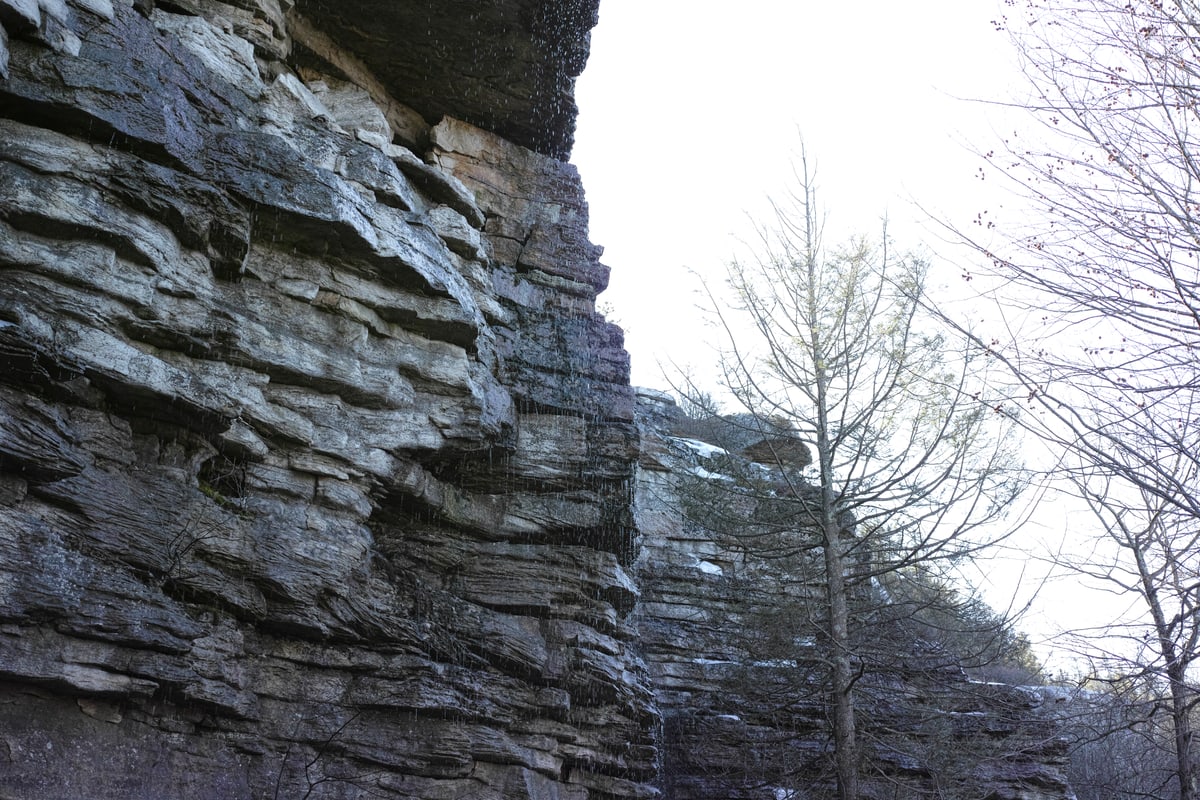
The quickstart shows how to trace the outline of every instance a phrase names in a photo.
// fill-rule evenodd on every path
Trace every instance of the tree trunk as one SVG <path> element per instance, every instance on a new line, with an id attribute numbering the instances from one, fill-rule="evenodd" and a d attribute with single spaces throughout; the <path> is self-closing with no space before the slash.
<path id="1" fill-rule="evenodd" d="M 1182 665 L 1178 661 L 1167 669 L 1170 678 L 1175 751 L 1180 788 L 1179 800 L 1196 800 L 1195 776 L 1190 752 L 1192 736 L 1188 707 L 1189 693 Z"/>
<path id="2" fill-rule="evenodd" d="M 833 711 L 835 752 L 839 800 L 858 800 L 858 752 L 854 704 L 852 695 L 853 675 L 849 643 L 849 611 L 841 533 L 833 515 L 827 515 L 824 548 L 827 594 L 829 614 L 828 627 L 832 652 L 831 683 L 831 703 Z"/>
<path id="3" fill-rule="evenodd" d="M 814 324 L 809 331 L 809 346 L 812 359 L 815 394 L 817 460 L 820 479 L 820 524 L 823 544 L 828 613 L 827 632 L 830 638 L 831 675 L 830 686 L 833 715 L 835 755 L 839 800 L 858 800 L 859 755 L 857 745 L 849 625 L 849 604 L 837 494 L 834 490 L 834 448 L 828 391 L 831 378 L 827 371 L 829 354 L 819 326 Z M 805 228 L 806 232 L 807 310 L 809 320 L 819 320 L 815 222 L 812 216 L 812 208 L 809 202 L 806 206 Z"/>
<path id="4" fill-rule="evenodd" d="M 1159 587 L 1154 580 L 1155 572 L 1146 559 L 1144 541 L 1130 536 L 1128 541 L 1138 568 L 1145 600 L 1150 610 L 1158 640 L 1159 654 L 1163 660 L 1169 684 L 1169 689 L 1179 792 L 1179 800 L 1196 800 L 1196 790 L 1194 772 L 1190 751 L 1192 736 L 1188 705 L 1190 697 L 1187 681 L 1185 657 L 1179 651 L 1172 636 L 1172 623 L 1168 621 L 1161 600 Z"/>

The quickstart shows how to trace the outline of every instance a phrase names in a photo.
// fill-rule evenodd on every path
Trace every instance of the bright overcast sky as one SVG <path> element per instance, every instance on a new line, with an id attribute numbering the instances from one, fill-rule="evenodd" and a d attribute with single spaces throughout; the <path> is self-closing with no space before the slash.
<path id="1" fill-rule="evenodd" d="M 606 248 L 604 262 L 612 268 L 611 288 L 600 299 L 626 331 L 636 385 L 665 387 L 660 365 L 669 359 L 702 367 L 712 356 L 695 345 L 708 334 L 700 326 L 690 270 L 718 276 L 747 230 L 747 217 L 783 186 L 802 133 L 810 158 L 816 161 L 820 194 L 835 242 L 847 233 L 875 232 L 885 212 L 901 248 L 915 247 L 930 237 L 915 225 L 920 215 L 913 202 L 966 219 L 985 206 L 970 145 L 995 141 L 996 109 L 963 98 L 1008 98 L 1019 83 L 1007 35 L 996 32 L 990 21 L 998 15 L 994 0 L 923 0 L 917 4 L 866 0 L 855 3 L 785 3 L 778 0 L 744 0 L 735 4 L 673 0 L 601 0 L 599 25 L 592 33 L 591 57 L 576 89 L 580 112 L 573 161 L 581 171 L 590 206 L 592 240 Z"/>
<path id="2" fill-rule="evenodd" d="M 667 388 L 660 363 L 689 364 L 702 374 L 713 353 L 698 344 L 709 336 L 696 309 L 695 281 L 688 269 L 717 278 L 747 232 L 747 216 L 784 185 L 802 133 L 810 156 L 817 161 L 820 198 L 828 213 L 827 240 L 876 230 L 885 212 L 899 246 L 948 252 L 920 206 L 964 227 L 977 212 L 1004 202 L 993 187 L 978 180 L 978 156 L 1021 122 L 982 100 L 1019 100 L 1025 87 L 1007 34 L 995 30 L 1001 0 L 862 0 L 856 3 L 787 3 L 776 0 L 743 0 L 735 4 L 676 0 L 600 0 L 600 23 L 592 35 L 591 58 L 576 87 L 580 113 L 573 161 L 581 171 L 590 206 L 592 241 L 605 246 L 604 262 L 612 268 L 611 287 L 600 299 L 626 331 L 635 385 Z M 1078 581 L 1047 590 L 1024 625 L 1048 633 L 1066 604 L 1079 613 Z M 1022 556 L 993 574 L 1011 576 L 984 588 L 998 608 L 1007 604 L 1025 561 Z M 1038 514 L 1043 528 L 1062 535 L 1068 521 L 1060 515 Z M 942 273 L 951 284 L 962 270 L 945 262 Z"/>

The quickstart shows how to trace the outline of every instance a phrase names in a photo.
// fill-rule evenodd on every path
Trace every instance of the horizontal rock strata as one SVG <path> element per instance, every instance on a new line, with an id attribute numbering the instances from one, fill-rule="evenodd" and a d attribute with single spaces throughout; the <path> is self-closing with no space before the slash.
<path id="1" fill-rule="evenodd" d="M 477 14 L 453 3 L 425 21 L 426 3 L 290 3 L 285 0 L 185 0 L 169 4 L 99 0 L 0 0 L 0 698 L 0 795 L 9 798 L 352 798 L 650 798 L 658 717 L 626 618 L 636 602 L 629 486 L 638 445 L 621 332 L 594 311 L 608 275 L 587 235 L 587 214 L 577 173 L 560 159 L 571 142 L 570 78 L 580 70 L 595 6 L 582 3 L 555 29 L 543 4 L 511 0 Z M 485 39 L 497 48 L 525 48 L 504 69 L 534 68 L 530 87 L 482 62 L 469 70 L 470 42 Z M 437 63 L 439 72 L 418 81 L 417 66 Z"/>
<path id="2" fill-rule="evenodd" d="M 704 493 L 730 458 L 724 449 L 667 434 L 681 423 L 671 398 L 645 391 L 639 398 L 643 443 L 635 497 L 635 516 L 643 537 L 634 573 L 642 594 L 633 617 L 664 721 L 661 784 L 665 797 L 693 800 L 797 800 L 837 796 L 826 673 L 828 660 L 821 641 L 821 579 L 785 548 L 774 548 L 749 537 L 757 499 L 746 499 L 745 507 L 718 515 L 722 521 L 742 515 L 746 527 L 732 531 L 708 525 L 705 502 L 736 503 L 731 492 Z M 881 661 L 855 660 L 862 668 L 856 687 L 856 713 L 864 755 L 863 796 L 872 798 L 985 797 L 995 800 L 1067 800 L 1074 797 L 1063 775 L 1067 747 L 1037 690 L 973 682 L 942 653 L 921 641 L 899 637 L 887 639 Z M 886 597 L 864 598 L 867 603 L 885 604 Z"/>
<path id="3" fill-rule="evenodd" d="M 648 799 L 653 797 L 798 799 L 829 788 L 829 735 L 822 695 L 799 684 L 801 655 L 781 660 L 761 620 L 792 611 L 812 587 L 690 522 L 681 486 L 697 472 L 688 450 L 661 433 L 671 404 L 648 394 L 636 403 L 621 333 L 594 309 L 609 275 L 587 233 L 587 206 L 569 154 L 575 113 L 570 84 L 582 68 L 597 0 L 330 2 L 274 0 L 0 0 L 0 795 L 4 800 L 174 798 Z M 863 680 L 865 731 L 902 731 L 904 743 L 872 734 L 873 797 L 928 791 L 933 775 L 951 772 L 992 798 L 1063 798 L 1057 738 L 1031 714 L 1034 695 L 932 672 L 916 646 L 907 666 Z M 933 730 L 997 744 L 988 759 L 940 761 L 928 754 Z"/>

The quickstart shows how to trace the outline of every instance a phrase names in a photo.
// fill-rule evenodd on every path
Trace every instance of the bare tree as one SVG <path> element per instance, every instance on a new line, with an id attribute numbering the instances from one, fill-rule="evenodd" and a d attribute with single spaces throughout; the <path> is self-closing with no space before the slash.
<path id="1" fill-rule="evenodd" d="M 1200 615 L 1200 426 L 1196 418 L 1200 387 L 1200 11 L 1192 0 L 1009 0 L 1010 16 L 996 23 L 1012 33 L 1032 92 L 1024 107 L 1034 124 L 986 154 L 993 176 L 1012 181 L 1033 211 L 1014 224 L 981 213 L 960 235 L 985 256 L 996 299 L 1008 323 L 1005 333 L 980 339 L 1011 372 L 1008 409 L 1026 408 L 1016 419 L 1050 445 L 1062 490 L 1085 502 L 1096 520 L 1094 545 L 1062 565 L 1140 602 L 1139 616 L 1095 632 L 1088 651 L 1100 665 L 1096 677 L 1154 687 L 1157 693 L 1146 709 L 1170 720 L 1175 786 L 1156 789 L 1189 800 L 1196 797 L 1191 720 L 1196 694 L 1188 674 L 1197 657 Z"/>
<path id="2" fill-rule="evenodd" d="M 958 350 L 922 318 L 927 263 L 916 257 L 895 258 L 885 232 L 877 243 L 862 237 L 834 250 L 824 248 L 814 182 L 805 157 L 800 157 L 795 194 L 776 206 L 769 224 L 762 227 L 751 257 L 729 265 L 727 305 L 719 291 L 709 289 L 708 299 L 727 344 L 721 364 L 724 388 L 742 410 L 742 428 L 759 434 L 752 460 L 775 466 L 768 477 L 749 471 L 731 491 L 755 491 L 759 515 L 740 524 L 740 536 L 772 544 L 774 557 L 794 555 L 788 551 L 814 551 L 824 610 L 816 620 L 825 659 L 838 793 L 842 800 L 858 799 L 863 753 L 856 716 L 856 688 L 871 657 L 864 637 L 854 635 L 866 618 L 856 616 L 855 597 L 880 576 L 952 562 L 985 544 L 976 534 L 1002 518 L 1025 483 L 1012 453 L 1006 422 L 987 399 L 978 371 L 983 354 L 972 346 Z M 812 450 L 811 466 L 789 443 L 799 440 Z"/>

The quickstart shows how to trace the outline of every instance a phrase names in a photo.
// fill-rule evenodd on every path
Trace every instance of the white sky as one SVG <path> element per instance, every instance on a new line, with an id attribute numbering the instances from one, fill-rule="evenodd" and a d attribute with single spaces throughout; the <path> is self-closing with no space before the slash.
<path id="1" fill-rule="evenodd" d="M 673 0 L 602 0 L 588 66 L 576 85 L 580 112 L 573 161 L 580 169 L 590 205 L 592 240 L 606 248 L 604 262 L 612 268 L 612 286 L 602 297 L 626 332 L 635 384 L 665 388 L 660 361 L 702 363 L 712 357 L 696 344 L 707 336 L 695 311 L 695 282 L 686 269 L 717 277 L 747 231 L 747 214 L 762 209 L 766 195 L 781 193 L 802 134 L 811 160 L 816 160 L 821 202 L 829 212 L 827 241 L 837 242 L 850 233 L 876 233 L 884 213 L 901 248 L 914 248 L 930 237 L 916 226 L 925 218 L 913 202 L 966 219 L 987 205 L 970 145 L 995 142 L 996 108 L 962 98 L 1008 98 L 1020 84 L 1006 34 L 996 32 L 990 21 L 999 14 L 992 0 L 923 0 L 919 4 L 862 0 L 856 3 L 786 3 L 775 0 L 745 0 L 735 4 Z"/>
<path id="2" fill-rule="evenodd" d="M 991 23 L 1002 13 L 999 0 L 922 0 L 917 3 L 865 0 L 854 3 L 811 3 L 747 0 L 734 4 L 677 0 L 602 0 L 588 65 L 575 90 L 580 110 L 573 161 L 580 169 L 591 209 L 591 240 L 606 247 L 603 261 L 612 268 L 611 287 L 600 299 L 626 331 L 635 385 L 667 388 L 663 364 L 691 365 L 701 376 L 713 357 L 689 269 L 717 280 L 741 239 L 749 236 L 747 219 L 786 184 L 801 135 L 817 167 L 820 199 L 828 213 L 827 242 L 838 242 L 850 233 L 876 233 L 884 213 L 899 247 L 950 252 L 917 204 L 959 225 L 1005 202 L 994 183 L 979 181 L 977 151 L 988 150 L 1019 121 L 999 107 L 976 101 L 1019 99 L 1025 87 L 1009 38 Z M 1082 598 L 1077 578 L 1047 589 L 1023 627 L 1046 634 L 1063 624 L 1105 622 L 1105 603 Z M 990 602 L 1003 608 L 1021 575 L 1021 559 L 991 563 Z M 1061 537 L 1070 521 L 1068 515 L 1039 512 L 1029 536 Z M 944 258 L 940 278 L 952 293 L 961 268 Z M 1085 606 L 1095 612 L 1091 620 L 1080 616 Z"/>

